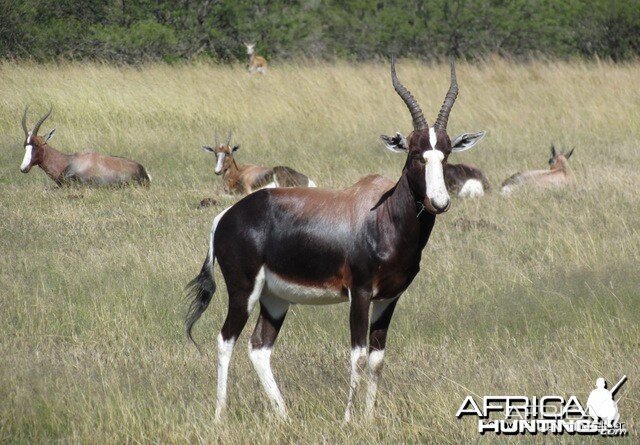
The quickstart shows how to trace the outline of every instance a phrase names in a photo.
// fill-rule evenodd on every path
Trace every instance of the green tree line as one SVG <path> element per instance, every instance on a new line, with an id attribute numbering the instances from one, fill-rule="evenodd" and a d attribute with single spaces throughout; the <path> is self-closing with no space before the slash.
<path id="1" fill-rule="evenodd" d="M 0 0 L 0 59 L 59 60 L 100 60 L 134 63 L 157 60 L 174 61 L 205 57 L 226 61 L 246 58 L 243 41 L 257 41 L 257 52 L 271 59 L 299 58 L 367 60 L 385 57 L 392 53 L 425 59 L 453 56 L 470 59 L 496 54 L 515 58 L 546 57 L 562 58 L 595 56 L 620 61 L 637 58 L 640 53 L 640 0 L 449 0 L 238 0 L 234 1 L 212 0 L 110 0 Z"/>

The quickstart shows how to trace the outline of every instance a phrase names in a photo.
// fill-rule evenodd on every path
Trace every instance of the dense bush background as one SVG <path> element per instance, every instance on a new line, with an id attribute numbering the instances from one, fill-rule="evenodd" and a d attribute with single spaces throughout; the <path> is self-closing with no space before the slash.
<path id="1" fill-rule="evenodd" d="M 425 59 L 454 55 L 472 60 L 495 54 L 523 59 L 540 56 L 565 58 L 577 56 L 609 58 L 615 61 L 637 58 L 640 53 L 640 0 L 619 1 L 613 0 L 434 0 L 430 1 L 408 0 L 257 0 L 216 1 L 122 0 L 0 0 L 0 57 L 41 61 L 91 59 L 134 63 L 155 60 L 174 61 L 199 57 L 211 57 L 218 60 L 244 59 L 243 40 L 258 40 L 258 51 L 272 59 L 299 57 L 361 60 L 387 56 L 391 53 Z"/>

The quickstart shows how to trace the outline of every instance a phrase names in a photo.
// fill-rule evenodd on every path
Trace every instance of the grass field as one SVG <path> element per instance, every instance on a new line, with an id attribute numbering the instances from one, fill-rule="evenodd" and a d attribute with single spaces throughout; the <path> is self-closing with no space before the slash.
<path id="1" fill-rule="evenodd" d="M 0 442 L 18 443 L 225 442 L 494 442 L 496 436 L 479 436 L 474 419 L 456 420 L 455 413 L 466 395 L 577 395 L 583 403 L 600 375 L 612 383 L 625 374 L 630 378 L 618 394 L 621 419 L 631 434 L 617 443 L 637 442 L 640 423 L 640 192 L 640 66 L 599 63 L 536 63 L 515 66 L 498 60 L 486 64 L 457 66 L 461 92 L 449 122 L 449 134 L 486 129 L 489 135 L 474 150 L 450 157 L 450 162 L 472 162 L 484 168 L 495 188 L 512 173 L 527 168 L 545 168 L 551 142 L 576 149 L 570 163 L 578 183 L 571 191 L 521 192 L 504 199 L 498 192 L 474 201 L 454 200 L 451 210 L 439 218 L 423 257 L 421 272 L 400 301 L 391 328 L 375 421 L 366 423 L 358 413 L 353 424 L 342 424 L 349 374 L 348 305 L 292 308 L 271 360 L 291 415 L 290 423 L 275 419 L 245 352 L 252 322 L 242 335 L 231 366 L 229 404 L 225 422 L 215 425 L 215 340 L 226 311 L 226 291 L 217 269 L 218 293 L 194 331 L 206 354 L 200 356 L 184 336 L 184 286 L 199 270 L 206 253 L 208 232 L 213 215 L 236 200 L 223 194 L 221 179 L 213 175 L 213 159 L 198 147 L 213 141 L 214 131 L 234 130 L 239 162 L 294 166 L 324 187 L 345 187 L 369 172 L 398 178 L 404 159 L 385 150 L 377 136 L 411 129 L 410 115 L 391 87 L 387 65 L 274 65 L 266 77 L 250 77 L 241 66 L 190 65 L 116 68 L 103 65 L 0 65 Z M 37 167 L 26 176 L 18 170 L 24 154 L 20 116 L 26 104 L 31 105 L 30 125 L 52 104 L 55 112 L 40 132 L 58 127 L 51 145 L 64 152 L 92 149 L 133 158 L 144 164 L 154 179 L 150 189 L 60 189 Z M 448 67 L 400 60 L 398 71 L 432 123 L 448 87 Z M 217 197 L 219 206 L 198 211 L 197 204 L 203 197 Z M 581 443 L 594 438 L 564 435 L 557 440 Z M 526 441 L 549 442 L 552 436 L 525 436 Z"/>

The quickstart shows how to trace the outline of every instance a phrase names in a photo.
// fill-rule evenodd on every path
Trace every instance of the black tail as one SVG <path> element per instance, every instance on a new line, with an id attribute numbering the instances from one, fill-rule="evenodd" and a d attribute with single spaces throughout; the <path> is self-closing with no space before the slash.
<path id="1" fill-rule="evenodd" d="M 193 326 L 198 320 L 207 308 L 214 294 L 216 287 L 213 277 L 213 263 L 216 258 L 210 258 L 209 252 L 198 276 L 189 282 L 186 287 L 187 293 L 187 297 L 192 300 L 188 310 L 185 323 L 186 331 L 188 337 L 197 347 L 197 344 L 192 336 L 192 330 Z"/>

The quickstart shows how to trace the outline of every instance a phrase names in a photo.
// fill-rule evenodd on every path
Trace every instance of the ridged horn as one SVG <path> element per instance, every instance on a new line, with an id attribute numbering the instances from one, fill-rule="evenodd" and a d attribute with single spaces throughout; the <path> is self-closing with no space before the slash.
<path id="1" fill-rule="evenodd" d="M 49 111 L 42 117 L 39 119 L 35 125 L 33 130 L 32 133 L 34 136 L 37 135 L 38 132 L 41 125 L 50 115 L 52 111 L 52 107 L 50 107 Z"/>
<path id="2" fill-rule="evenodd" d="M 220 145 L 220 138 L 218 133 L 216 131 L 214 138 L 215 136 L 215 146 L 217 149 Z"/>
<path id="3" fill-rule="evenodd" d="M 24 131 L 26 138 L 28 135 L 28 130 L 26 120 L 27 119 L 28 107 L 29 109 L 28 104 L 25 108 L 22 119 L 21 124 L 22 122 L 22 127 Z"/>
<path id="4" fill-rule="evenodd" d="M 416 131 L 428 128 L 428 124 L 419 105 L 407 88 L 402 85 L 398 79 L 395 68 L 395 57 L 392 57 L 391 66 L 391 71 L 392 83 L 396 92 L 403 100 L 407 106 L 411 114 L 414 128 Z"/>
<path id="5" fill-rule="evenodd" d="M 451 62 L 451 80 L 450 87 L 446 95 L 442 106 L 438 115 L 438 117 L 433 127 L 437 129 L 442 129 L 446 130 L 447 125 L 450 112 L 454 104 L 458 94 L 458 86 L 456 78 L 455 67 L 453 60 Z"/>
<path id="6" fill-rule="evenodd" d="M 230 144 L 232 136 L 232 132 L 231 129 L 228 133 L 228 135 L 226 143 L 227 147 Z"/>

